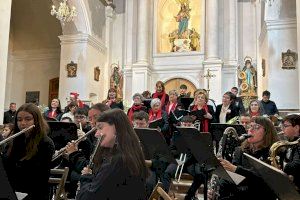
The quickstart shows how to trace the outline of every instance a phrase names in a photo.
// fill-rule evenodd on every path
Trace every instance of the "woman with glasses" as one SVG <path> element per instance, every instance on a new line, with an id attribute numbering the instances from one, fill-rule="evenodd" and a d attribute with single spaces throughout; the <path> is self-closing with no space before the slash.
<path id="1" fill-rule="evenodd" d="M 251 100 L 248 108 L 248 112 L 251 118 L 254 117 L 262 116 L 264 112 L 263 107 L 260 101 L 258 100 L 252 100 L 252 102 Z"/>
<path id="2" fill-rule="evenodd" d="M 31 103 L 29 103 L 21 106 L 16 113 L 14 134 L 35 124 L 34 128 L 13 139 L 13 142 L 9 144 L 9 147 L 4 158 L 4 162 L 10 183 L 15 191 L 26 193 L 29 195 L 24 199 L 29 200 L 49 200 L 48 183 L 50 172 L 51 160 L 55 150 L 53 142 L 47 135 L 48 127 L 37 106 Z"/>
<path id="3" fill-rule="evenodd" d="M 94 165 L 93 169 L 85 168 L 83 169 L 80 181 L 80 190 L 75 198 L 78 200 L 104 199 L 115 200 L 125 199 L 136 200 L 146 199 L 145 182 L 147 173 L 147 169 L 141 147 L 140 148 L 139 140 L 130 123 L 126 114 L 122 110 L 116 109 L 112 109 L 112 110 L 104 112 L 97 121 L 97 130 L 96 134 L 104 137 L 97 151 L 93 161 Z"/>
<path id="4" fill-rule="evenodd" d="M 224 159 L 220 159 L 221 163 L 226 170 L 240 174 L 246 178 L 237 186 L 226 181 L 221 179 L 220 184 L 220 198 L 234 199 L 235 200 L 241 199 L 245 200 L 256 199 L 265 199 L 272 200 L 277 198 L 270 189 L 253 169 L 247 160 L 243 155 L 244 152 L 254 157 L 263 161 L 268 162 L 269 153 L 269 149 L 273 143 L 277 141 L 277 133 L 275 128 L 271 121 L 267 118 L 263 117 L 257 117 L 252 119 L 248 133 L 252 136 L 243 142 L 240 147 L 236 150 L 234 154 L 232 163 Z"/>

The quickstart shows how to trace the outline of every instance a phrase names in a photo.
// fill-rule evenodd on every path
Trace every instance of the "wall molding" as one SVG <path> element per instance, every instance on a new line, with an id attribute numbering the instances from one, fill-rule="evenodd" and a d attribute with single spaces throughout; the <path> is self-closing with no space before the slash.
<path id="1" fill-rule="evenodd" d="M 29 50 L 13 51 L 10 53 L 9 54 L 8 59 L 10 62 L 13 61 L 32 61 L 45 60 L 56 59 L 60 59 L 60 49 L 38 49 L 36 50 Z"/>

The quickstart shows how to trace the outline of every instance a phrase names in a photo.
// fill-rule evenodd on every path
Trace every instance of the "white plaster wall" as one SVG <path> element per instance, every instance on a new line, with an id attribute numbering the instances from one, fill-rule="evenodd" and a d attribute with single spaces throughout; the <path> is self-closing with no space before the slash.
<path id="1" fill-rule="evenodd" d="M 17 51 L 13 52 L 10 56 L 9 63 L 8 67 L 10 72 L 7 80 L 7 94 L 6 98 L 5 105 L 8 106 L 10 102 L 16 102 L 18 107 L 24 103 L 25 103 L 26 91 L 40 91 L 40 104 L 48 105 L 49 84 L 49 80 L 54 78 L 59 77 L 59 50 L 33 50 L 29 51 Z"/>

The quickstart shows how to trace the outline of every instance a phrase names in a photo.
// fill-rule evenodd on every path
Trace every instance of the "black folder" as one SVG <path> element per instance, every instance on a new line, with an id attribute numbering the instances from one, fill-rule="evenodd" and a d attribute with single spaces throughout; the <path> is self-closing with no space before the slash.
<path id="1" fill-rule="evenodd" d="M 0 157 L 0 189 L 0 199 L 18 200 L 17 199 L 17 197 L 12 188 L 8 180 L 8 178 L 5 171 L 2 160 L 1 155 Z"/>
<path id="2" fill-rule="evenodd" d="M 144 155 L 145 155 L 145 159 L 149 160 L 155 158 L 156 155 L 160 155 L 170 163 L 175 161 L 166 142 L 163 136 L 157 129 L 143 128 L 136 128 L 134 129 L 139 138 L 141 143 L 142 143 Z"/>
<path id="3" fill-rule="evenodd" d="M 152 109 L 151 108 L 151 103 L 152 99 L 145 99 L 143 100 L 143 104 L 147 109 L 148 110 Z"/>
<path id="4" fill-rule="evenodd" d="M 68 142 L 78 139 L 77 132 L 77 127 L 75 123 L 59 122 L 57 122 L 49 121 L 48 124 L 50 128 L 49 134 L 48 135 L 53 141 L 55 145 L 55 149 L 58 150 L 66 146 Z"/>
<path id="5" fill-rule="evenodd" d="M 194 98 L 185 97 L 181 97 L 183 98 L 180 98 L 180 102 L 183 106 L 185 110 L 188 110 L 190 105 L 194 100 Z"/>
<path id="6" fill-rule="evenodd" d="M 265 182 L 267 184 L 280 200 L 295 200 L 300 199 L 300 194 L 296 191 L 295 187 L 290 181 L 286 174 L 280 170 L 259 160 L 252 156 L 246 153 L 242 154 L 248 159 L 249 163 L 250 163 Z"/>
<path id="7" fill-rule="evenodd" d="M 154 120 L 149 122 L 149 128 L 151 128 L 155 129 L 162 126 L 163 124 L 163 120 L 164 119 L 160 118 L 156 120 Z"/>
<path id="8" fill-rule="evenodd" d="M 235 124 L 225 124 L 215 123 L 211 123 L 211 132 L 214 132 L 219 131 L 223 133 L 224 132 L 226 128 L 231 127 L 235 128 L 239 137 L 240 136 L 243 134 L 247 134 L 247 132 L 244 126 L 243 125 Z"/>

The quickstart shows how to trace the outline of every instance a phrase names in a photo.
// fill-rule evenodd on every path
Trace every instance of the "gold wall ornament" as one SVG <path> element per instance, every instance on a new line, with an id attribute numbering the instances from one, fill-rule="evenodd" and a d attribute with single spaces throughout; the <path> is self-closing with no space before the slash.
<path id="1" fill-rule="evenodd" d="M 68 64 L 67 65 L 67 77 L 76 77 L 77 75 L 77 63 L 75 63 L 72 61 Z"/>
<path id="2" fill-rule="evenodd" d="M 100 69 L 98 66 L 94 68 L 94 79 L 95 81 L 99 81 L 100 73 Z"/>
<path id="3" fill-rule="evenodd" d="M 252 58 L 248 56 L 247 55 L 244 59 L 245 64 L 244 65 L 243 69 L 240 69 L 240 65 L 238 68 L 238 83 L 240 90 L 240 96 L 244 96 L 257 97 L 257 72 L 255 68 L 252 64 Z"/>
<path id="4" fill-rule="evenodd" d="M 288 52 L 282 52 L 282 59 L 281 57 L 282 63 L 282 69 L 296 69 L 297 54 L 296 52 L 292 52 L 289 48 L 287 51 Z"/>

